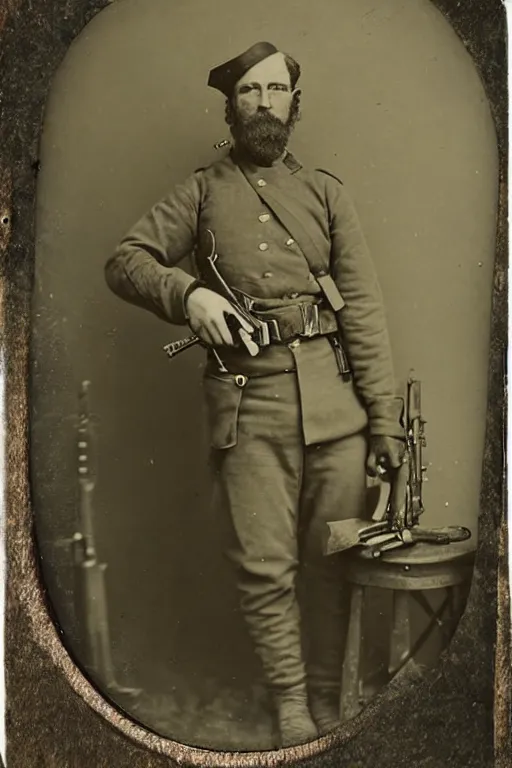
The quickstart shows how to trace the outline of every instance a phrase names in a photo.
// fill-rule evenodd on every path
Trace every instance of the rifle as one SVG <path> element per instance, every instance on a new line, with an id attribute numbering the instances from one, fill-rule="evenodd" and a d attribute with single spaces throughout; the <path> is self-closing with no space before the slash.
<path id="1" fill-rule="evenodd" d="M 274 332 L 278 334 L 277 324 L 273 321 L 262 321 L 253 316 L 250 312 L 250 302 L 245 295 L 229 287 L 219 271 L 217 264 L 218 258 L 215 237 L 212 231 L 208 229 L 206 233 L 209 241 L 209 249 L 205 248 L 199 253 L 198 265 L 201 276 L 208 288 L 216 292 L 227 300 L 233 308 L 252 327 L 252 334 L 248 333 L 233 316 L 229 318 L 231 329 L 235 331 L 251 356 L 257 356 L 260 346 L 267 346 L 270 342 L 271 330 L 270 326 L 273 322 L 275 326 Z M 199 343 L 205 344 L 197 335 L 193 335 L 167 344 L 163 348 L 170 359 Z M 224 367 L 215 349 L 212 350 L 222 370 Z M 256 336 L 257 342 L 253 340 L 252 335 Z"/>
<path id="2" fill-rule="evenodd" d="M 139 690 L 122 687 L 116 680 L 112 658 L 105 576 L 107 565 L 99 561 L 96 551 L 93 522 L 93 493 L 96 482 L 91 460 L 92 448 L 92 433 L 88 399 L 89 381 L 83 381 L 81 387 L 79 398 L 79 417 L 77 434 L 79 498 L 79 529 L 74 535 L 71 540 L 75 578 L 75 586 L 77 621 L 79 627 L 85 627 L 85 650 L 83 662 L 87 671 L 111 691 L 132 696 L 139 694 Z"/>
<path id="3" fill-rule="evenodd" d="M 420 527 L 419 522 L 424 510 L 422 491 L 427 467 L 423 463 L 423 450 L 426 446 L 425 423 L 421 411 L 421 383 L 411 373 L 407 382 L 404 406 L 405 452 L 402 464 L 396 469 L 388 470 L 389 480 L 381 480 L 379 501 L 372 518 L 375 522 L 369 525 L 358 519 L 327 523 L 328 529 L 324 543 L 325 554 L 330 554 L 361 545 L 364 557 L 375 558 L 387 551 L 421 542 L 443 545 L 470 538 L 471 532 L 465 527 L 453 526 L 431 529 Z"/>

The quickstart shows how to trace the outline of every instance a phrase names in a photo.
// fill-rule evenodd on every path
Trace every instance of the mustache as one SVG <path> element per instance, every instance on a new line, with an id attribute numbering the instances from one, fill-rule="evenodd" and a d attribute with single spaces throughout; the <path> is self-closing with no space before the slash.
<path id="1" fill-rule="evenodd" d="M 274 115 L 269 111 L 265 109 L 260 107 L 255 114 L 239 118 L 239 121 L 245 124 L 258 123 L 262 124 L 269 123 L 267 124 L 285 125 L 284 121 Z"/>
<path id="2" fill-rule="evenodd" d="M 290 129 L 293 125 L 295 121 L 295 116 L 291 110 L 286 121 L 280 119 L 267 110 L 262 109 L 253 115 L 243 117 L 239 115 L 235 123 L 239 127 L 248 130 L 262 130 L 267 129 L 271 131 L 281 132 L 283 129 Z"/>

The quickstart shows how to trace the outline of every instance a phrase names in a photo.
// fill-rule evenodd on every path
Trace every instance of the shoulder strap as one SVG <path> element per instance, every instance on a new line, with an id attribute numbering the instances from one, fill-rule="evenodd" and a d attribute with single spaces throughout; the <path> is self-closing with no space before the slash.
<path id="1" fill-rule="evenodd" d="M 301 248 L 313 274 L 325 271 L 324 259 L 319 249 L 311 236 L 300 220 L 300 212 L 294 210 L 296 206 L 286 193 L 271 185 L 259 186 L 258 181 L 245 172 L 244 167 L 238 166 L 241 173 L 257 195 L 281 222 L 284 227 L 294 238 Z"/>
<path id="2" fill-rule="evenodd" d="M 345 304 L 343 299 L 334 281 L 326 269 L 323 257 L 317 245 L 302 222 L 300 216 L 300 211 L 296 210 L 292 199 L 276 187 L 260 186 L 240 168 L 243 175 L 259 197 L 281 222 L 285 228 L 294 238 L 300 247 L 311 271 L 318 283 L 326 299 L 334 311 L 339 311 Z"/>

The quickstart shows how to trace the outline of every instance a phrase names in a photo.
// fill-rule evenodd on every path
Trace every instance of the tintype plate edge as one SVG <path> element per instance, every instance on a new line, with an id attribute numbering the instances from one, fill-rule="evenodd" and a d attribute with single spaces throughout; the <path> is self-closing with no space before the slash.
<path id="1" fill-rule="evenodd" d="M 477 560 L 468 604 L 454 639 L 434 670 L 415 682 L 405 676 L 394 681 L 370 706 L 338 736 L 285 752 L 244 754 L 207 752 L 165 740 L 132 722 L 94 690 L 65 652 L 40 580 L 34 551 L 28 465 L 29 427 L 30 307 L 34 265 L 34 218 L 39 138 L 50 81 L 71 42 L 90 19 L 107 4 L 102 0 L 5 0 L 0 8 L 1 102 L 0 224 L 2 339 L 6 377 L 6 545 L 8 568 L 6 615 L 7 753 L 9 768 L 37 766 L 90 766 L 92 755 L 95 766 L 165 766 L 171 761 L 206 766 L 282 765 L 300 760 L 310 766 L 371 766 L 504 766 L 510 764 L 510 637 L 504 447 L 505 443 L 505 360 L 507 340 L 508 174 L 506 28 L 505 10 L 499 0 L 436 0 L 435 5 L 444 13 L 469 50 L 484 83 L 494 116 L 499 152 L 499 203 L 490 338 L 488 411 Z"/>

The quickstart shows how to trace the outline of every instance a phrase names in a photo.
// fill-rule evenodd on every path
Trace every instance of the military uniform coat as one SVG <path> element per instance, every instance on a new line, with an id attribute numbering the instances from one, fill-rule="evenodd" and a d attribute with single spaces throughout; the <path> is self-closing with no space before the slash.
<path id="1" fill-rule="evenodd" d="M 346 383 L 341 379 L 328 339 L 319 337 L 297 345 L 274 345 L 253 358 L 243 351 L 222 350 L 221 357 L 233 374 L 242 373 L 252 376 L 294 369 L 298 380 L 304 441 L 306 445 L 328 441 L 355 433 L 368 424 L 373 434 L 403 435 L 399 425 L 392 363 L 382 297 L 376 273 L 353 205 L 341 181 L 323 170 L 308 171 L 290 154 L 268 169 L 241 162 L 232 151 L 227 157 L 191 175 L 146 213 L 124 238 L 106 266 L 106 279 L 112 290 L 126 300 L 146 308 L 173 324 L 187 324 L 186 298 L 198 277 L 185 272 L 178 264 L 193 253 L 208 228 L 215 234 L 219 259 L 217 265 L 228 284 L 257 299 L 256 308 L 276 310 L 318 295 L 322 292 L 316 278 L 330 272 L 345 303 L 338 316 L 354 379 Z M 236 415 L 242 393 L 216 374 L 214 365 L 207 366 L 206 395 L 210 407 L 212 445 L 217 448 L 230 448 L 236 441 Z"/>

